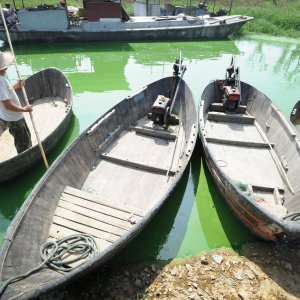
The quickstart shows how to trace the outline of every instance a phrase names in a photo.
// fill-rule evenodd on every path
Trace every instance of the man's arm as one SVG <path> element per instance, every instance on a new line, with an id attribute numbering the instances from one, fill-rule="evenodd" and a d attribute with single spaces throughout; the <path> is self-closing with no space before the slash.
<path id="1" fill-rule="evenodd" d="M 14 105 L 9 99 L 7 100 L 3 100 L 2 102 L 5 108 L 8 110 L 15 112 L 31 112 L 33 110 L 31 106 L 32 105 L 26 105 L 25 107 L 21 107 Z"/>

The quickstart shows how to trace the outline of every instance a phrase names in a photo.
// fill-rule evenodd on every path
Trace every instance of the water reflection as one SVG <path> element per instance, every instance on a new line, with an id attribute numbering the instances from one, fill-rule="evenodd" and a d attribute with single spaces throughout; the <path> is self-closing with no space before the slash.
<path id="1" fill-rule="evenodd" d="M 240 52 L 238 59 L 241 70 L 241 79 L 253 85 L 267 95 L 282 111 L 287 116 L 288 116 L 295 102 L 299 97 L 300 75 L 300 39 L 279 38 L 264 36 L 249 36 L 236 42 L 238 48 Z"/>
<path id="2" fill-rule="evenodd" d="M 251 68 L 258 68 L 259 71 L 264 71 L 268 68 L 272 68 L 272 72 L 275 74 L 279 74 L 287 77 L 289 84 L 292 85 L 298 81 L 299 84 L 300 62 L 300 41 L 292 39 L 282 39 L 282 41 L 275 40 L 271 39 L 273 38 L 267 39 L 260 37 L 252 38 L 239 44 L 240 48 L 247 48 L 249 53 L 249 59 L 247 65 Z"/>

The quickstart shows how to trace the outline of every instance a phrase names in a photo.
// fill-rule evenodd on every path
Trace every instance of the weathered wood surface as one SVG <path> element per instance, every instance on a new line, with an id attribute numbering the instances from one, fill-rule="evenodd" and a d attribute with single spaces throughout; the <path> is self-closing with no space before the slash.
<path id="1" fill-rule="evenodd" d="M 133 207 L 129 207 L 124 205 L 119 205 L 105 201 L 96 196 L 80 190 L 75 189 L 70 187 L 66 187 L 58 203 L 58 205 L 54 213 L 53 222 L 50 228 L 49 237 L 52 238 L 60 237 L 58 238 L 66 237 L 70 234 L 70 230 L 73 232 L 90 234 L 97 239 L 98 249 L 103 251 L 103 243 L 110 244 L 116 241 L 119 237 L 123 235 L 133 226 L 132 219 L 134 218 L 137 223 L 143 216 L 143 212 Z"/>
<path id="2" fill-rule="evenodd" d="M 197 121 L 195 105 L 191 91 L 183 80 L 172 112 L 180 118 L 180 124 L 165 129 L 161 126 L 154 125 L 147 117 L 151 107 L 158 95 L 170 96 L 170 84 L 173 77 L 167 77 L 151 84 L 132 95 L 128 96 L 96 121 L 78 137 L 52 165 L 26 200 L 8 230 L 0 254 L 0 274 L 2 279 L 17 275 L 34 267 L 40 263 L 39 249 L 44 242 L 61 238 L 76 233 L 91 233 L 95 238 L 99 252 L 93 260 L 81 265 L 64 276 L 47 268 L 43 269 L 38 283 L 35 277 L 30 277 L 9 286 L 5 291 L 2 300 L 15 296 L 21 292 L 24 299 L 34 298 L 47 291 L 54 289 L 59 284 L 65 284 L 103 265 L 129 243 L 151 220 L 166 200 L 180 179 L 190 159 L 196 141 Z M 149 165 L 159 169 L 171 170 L 170 174 L 160 174 L 150 169 L 136 168 Z M 103 153 L 120 160 L 114 161 L 103 159 Z M 146 128 L 145 132 L 135 132 L 134 127 Z M 151 131 L 160 131 L 154 136 L 143 133 Z M 125 161 L 132 162 L 137 165 L 126 164 Z"/>
<path id="3" fill-rule="evenodd" d="M 208 115 L 208 120 L 214 121 L 225 122 L 237 123 L 248 124 L 253 124 L 254 120 L 254 118 L 250 116 L 243 114 L 225 113 L 221 112 L 209 112 Z"/>
<path id="4" fill-rule="evenodd" d="M 46 98 L 36 99 L 32 105 L 33 109 L 33 115 L 37 130 L 41 141 L 47 138 L 59 125 L 63 121 L 66 116 L 66 106 L 67 104 L 63 98 L 57 97 L 44 97 Z M 12 136 L 7 129 L 0 137 L 0 163 L 13 157 L 17 155 L 16 149 L 14 145 L 14 140 Z M 33 146 L 37 145 L 37 140 L 32 123 L 30 117 L 28 113 L 24 113 L 25 119 L 30 131 L 32 144 Z"/>
<path id="5" fill-rule="evenodd" d="M 54 68 L 49 68 L 36 73 L 25 80 L 26 93 L 30 103 L 33 107 L 33 117 L 36 124 L 36 128 L 43 146 L 44 152 L 49 153 L 57 144 L 65 132 L 69 124 L 72 113 L 72 89 L 69 82 L 63 73 Z M 29 149 L 18 155 L 14 145 L 13 137 L 9 133 L 7 129 L 0 138 L 0 183 L 9 180 L 24 172 L 32 166 L 42 160 L 42 156 L 37 143 L 37 140 L 30 117 L 28 113 L 24 113 L 25 119 L 31 133 L 31 138 L 33 146 Z M 20 90 L 16 91 L 20 99 L 22 105 L 24 105 L 24 97 Z"/>

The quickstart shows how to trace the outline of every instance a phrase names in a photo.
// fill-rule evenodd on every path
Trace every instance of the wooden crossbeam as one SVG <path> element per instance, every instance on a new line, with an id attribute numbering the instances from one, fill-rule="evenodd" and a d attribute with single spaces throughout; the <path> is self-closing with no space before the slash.
<path id="1" fill-rule="evenodd" d="M 135 131 L 135 132 L 143 135 L 150 136 L 163 139 L 170 140 L 175 140 L 176 138 L 176 134 L 171 133 L 163 130 L 158 130 L 154 128 L 149 128 L 137 126 L 132 126 L 131 129 Z"/>
<path id="2" fill-rule="evenodd" d="M 149 165 L 147 164 L 143 164 L 136 162 L 125 160 L 121 158 L 114 156 L 110 155 L 107 153 L 103 153 L 99 156 L 103 159 L 110 161 L 126 166 L 143 170 L 159 174 L 166 175 L 168 172 L 168 175 L 173 176 L 176 174 L 176 171 L 172 170 L 168 171 L 167 169 Z"/>
<path id="3" fill-rule="evenodd" d="M 223 103 L 212 103 L 211 106 L 211 110 L 217 112 L 226 112 L 227 108 L 226 107 L 225 108 Z M 245 114 L 247 110 L 247 106 L 239 105 L 238 105 L 236 109 L 234 111 L 237 113 Z"/>
<path id="4" fill-rule="evenodd" d="M 214 112 L 209 112 L 208 115 L 208 120 L 213 121 L 226 122 L 230 123 L 249 124 L 254 124 L 254 122 L 255 118 L 251 116 L 239 114 L 230 113 Z"/>
<path id="5" fill-rule="evenodd" d="M 206 137 L 206 141 L 212 143 L 222 144 L 227 145 L 241 146 L 246 147 L 263 148 L 267 149 L 269 148 L 269 144 L 264 142 L 259 142 L 241 141 L 236 140 L 220 139 L 216 138 Z M 274 144 L 270 144 L 272 145 L 273 148 L 274 146 Z"/>

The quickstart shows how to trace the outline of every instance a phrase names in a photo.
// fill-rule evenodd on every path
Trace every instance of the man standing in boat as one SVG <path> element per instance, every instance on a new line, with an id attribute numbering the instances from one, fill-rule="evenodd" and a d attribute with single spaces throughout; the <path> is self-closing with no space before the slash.
<path id="1" fill-rule="evenodd" d="M 31 137 L 29 129 L 24 119 L 23 112 L 31 112 L 32 110 L 31 104 L 24 107 L 21 106 L 20 101 L 15 91 L 15 89 L 21 88 L 24 84 L 24 81 L 20 80 L 15 84 L 11 85 L 5 76 L 7 68 L 14 62 L 14 57 L 13 53 L 8 51 L 4 52 L 0 52 L 0 137 L 6 129 L 9 129 L 10 134 L 14 137 L 14 143 L 18 154 L 24 151 L 32 146 Z"/>

